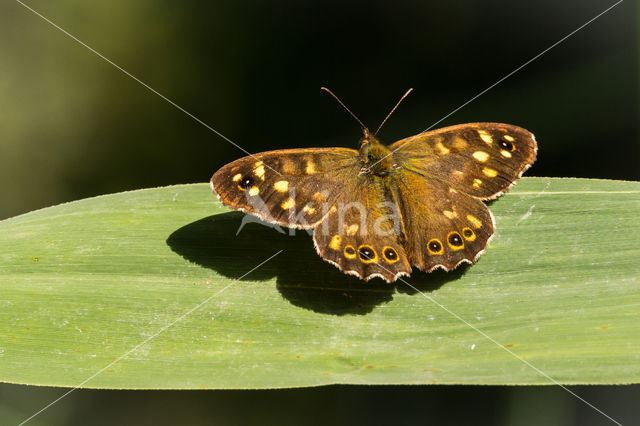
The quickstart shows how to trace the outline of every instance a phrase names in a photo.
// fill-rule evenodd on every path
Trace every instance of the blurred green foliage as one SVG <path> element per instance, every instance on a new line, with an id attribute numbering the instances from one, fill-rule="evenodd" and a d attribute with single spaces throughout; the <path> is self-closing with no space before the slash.
<path id="1" fill-rule="evenodd" d="M 355 146 L 360 130 L 318 87 L 328 85 L 372 128 L 408 86 L 416 89 L 380 134 L 388 143 L 426 128 L 604 9 L 607 4 L 594 0 L 571 5 L 547 1 L 470 1 L 465 3 L 389 2 L 244 2 L 96 1 L 90 2 L 33 0 L 27 4 L 251 152 L 287 147 Z M 14 1 L 0 4 L 0 59 L 0 107 L 4 113 L 0 123 L 0 181 L 12 183 L 3 186 L 0 219 L 63 201 L 128 189 L 207 180 L 218 167 L 243 153 Z M 517 124 L 534 131 L 540 143 L 540 158 L 529 175 L 639 179 L 637 34 L 633 19 L 633 2 L 625 2 L 446 120 L 440 126 L 469 121 L 499 121 Z"/>

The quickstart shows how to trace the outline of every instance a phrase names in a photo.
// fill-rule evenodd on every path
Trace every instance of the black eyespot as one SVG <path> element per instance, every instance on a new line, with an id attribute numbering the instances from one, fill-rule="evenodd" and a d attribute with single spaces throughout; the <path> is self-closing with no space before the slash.
<path id="1" fill-rule="evenodd" d="M 514 145 L 510 142 L 505 140 L 500 140 L 498 144 L 499 144 L 500 148 L 511 152 L 512 151 L 516 150 L 515 149 Z"/>
<path id="2" fill-rule="evenodd" d="M 349 246 L 348 245 L 345 249 L 345 253 L 347 253 L 349 255 L 354 255 L 355 253 L 355 249 L 353 247 Z"/>
<path id="3" fill-rule="evenodd" d="M 471 242 L 476 240 L 476 236 L 474 232 L 471 228 L 467 227 L 466 227 L 462 229 L 462 234 L 466 240 Z"/>
<path id="4" fill-rule="evenodd" d="M 383 253 L 385 257 L 388 261 L 394 261 L 398 259 L 398 255 L 394 249 L 392 248 L 386 248 Z"/>
<path id="5" fill-rule="evenodd" d="M 458 233 L 454 232 L 449 235 L 448 240 L 449 244 L 452 246 L 458 247 L 463 245 L 463 241 L 461 236 Z"/>
<path id="6" fill-rule="evenodd" d="M 238 185 L 241 189 L 247 189 L 253 186 L 254 181 L 253 180 L 251 177 L 245 177 L 241 179 Z"/>
<path id="7" fill-rule="evenodd" d="M 370 261 L 374 259 L 375 258 L 375 254 L 374 250 L 370 247 L 366 246 L 360 247 L 359 254 L 359 255 L 362 260 L 366 261 Z"/>
<path id="8" fill-rule="evenodd" d="M 429 241 L 428 248 L 431 252 L 436 253 L 440 252 L 442 250 L 442 246 L 440 242 L 436 240 Z"/>

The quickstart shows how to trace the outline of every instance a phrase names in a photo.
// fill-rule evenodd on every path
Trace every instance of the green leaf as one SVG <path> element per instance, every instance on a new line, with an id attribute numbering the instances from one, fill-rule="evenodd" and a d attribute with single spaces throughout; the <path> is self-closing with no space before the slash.
<path id="1" fill-rule="evenodd" d="M 401 281 L 392 286 L 376 279 L 367 283 L 343 274 L 317 256 L 307 232 L 297 231 L 294 236 L 251 222 L 235 236 L 244 216 L 220 206 L 206 184 L 184 185 L 108 195 L 47 208 L 0 222 L 0 380 L 14 383 L 105 388 L 263 388 L 309 386 L 336 383 L 390 384 L 395 383 L 536 384 L 565 383 L 640 383 L 640 183 L 573 179 L 527 178 L 490 206 L 496 217 L 497 234 L 478 264 L 449 273 L 415 271 L 407 281 L 424 293 L 417 293 Z M 249 274 L 245 274 L 282 249 L 281 253 Z"/>

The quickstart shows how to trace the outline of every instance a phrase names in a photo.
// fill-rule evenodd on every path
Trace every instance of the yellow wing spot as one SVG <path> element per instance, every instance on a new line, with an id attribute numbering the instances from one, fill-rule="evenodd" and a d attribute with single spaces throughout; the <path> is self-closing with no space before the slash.
<path id="1" fill-rule="evenodd" d="M 468 147 L 468 144 L 466 140 L 458 136 L 456 136 L 455 138 L 454 136 L 452 143 L 452 147 L 459 150 L 462 150 Z"/>
<path id="2" fill-rule="evenodd" d="M 478 179 L 474 179 L 473 187 L 478 188 L 480 188 L 481 183 L 482 185 L 482 180 Z"/>
<path id="3" fill-rule="evenodd" d="M 348 259 L 354 259 L 356 256 L 356 252 L 355 248 L 351 245 L 346 245 L 344 249 L 344 256 Z"/>
<path id="4" fill-rule="evenodd" d="M 263 181 L 265 178 L 265 170 L 264 166 L 262 162 L 257 162 L 255 167 L 254 168 L 254 174 Z"/>
<path id="5" fill-rule="evenodd" d="M 294 200 L 291 198 L 289 198 L 281 204 L 281 208 L 284 210 L 287 210 L 292 208 L 295 204 Z"/>
<path id="6" fill-rule="evenodd" d="M 254 187 L 251 187 L 248 193 L 250 196 L 254 196 L 259 194 L 259 188 L 256 186 L 252 186 Z"/>
<path id="7" fill-rule="evenodd" d="M 511 158 L 512 156 L 512 155 L 509 151 L 503 150 L 500 151 L 500 152 L 502 156 L 504 156 L 506 158 Z"/>
<path id="8" fill-rule="evenodd" d="M 486 143 L 490 145 L 491 143 L 492 145 L 493 140 L 490 134 L 487 132 L 483 130 L 477 130 L 478 133 L 481 139 Z"/>
<path id="9" fill-rule="evenodd" d="M 458 217 L 457 213 L 454 211 L 444 210 L 443 213 L 446 217 L 450 219 L 454 219 Z"/>
<path id="10" fill-rule="evenodd" d="M 345 226 L 345 231 L 347 235 L 352 236 L 356 234 L 359 228 L 359 226 L 358 224 L 354 224 L 347 226 L 345 223 L 344 228 Z"/>
<path id="11" fill-rule="evenodd" d="M 502 137 L 508 141 L 512 142 L 516 139 L 515 138 L 509 135 L 505 135 Z"/>
<path id="12" fill-rule="evenodd" d="M 483 151 L 475 151 L 472 155 L 475 159 L 481 162 L 486 162 L 489 158 L 490 157 L 489 154 Z"/>
<path id="13" fill-rule="evenodd" d="M 449 192 L 452 193 L 457 193 L 458 191 L 451 187 L 449 187 Z"/>
<path id="14" fill-rule="evenodd" d="M 296 168 L 295 163 L 289 160 L 283 160 L 282 165 L 282 171 L 286 174 L 295 174 L 296 170 Z"/>
<path id="15" fill-rule="evenodd" d="M 306 174 L 312 174 L 316 173 L 315 165 L 311 160 L 307 160 L 305 170 Z"/>
<path id="16" fill-rule="evenodd" d="M 316 209 L 307 205 L 306 204 L 303 208 L 303 211 L 308 214 L 312 214 L 316 212 Z"/>
<path id="17" fill-rule="evenodd" d="M 312 199 L 317 202 L 320 203 L 326 200 L 327 198 L 327 194 L 324 192 L 317 192 L 312 195 Z"/>
<path id="18" fill-rule="evenodd" d="M 489 168 L 486 167 L 482 170 L 485 175 L 489 177 L 496 177 L 498 173 L 496 170 Z"/>
<path id="19" fill-rule="evenodd" d="M 466 216 L 469 222 L 477 229 L 481 227 L 482 226 L 482 222 L 477 218 L 474 216 L 470 214 Z"/>
<path id="20" fill-rule="evenodd" d="M 276 191 L 283 192 L 288 192 L 289 182 L 287 181 L 281 180 L 283 181 L 279 181 L 275 182 L 273 186 Z"/>
<path id="21" fill-rule="evenodd" d="M 340 249 L 341 239 L 342 239 L 340 235 L 334 235 L 331 240 L 328 247 L 334 250 L 338 250 Z"/>
<path id="22" fill-rule="evenodd" d="M 450 150 L 447 148 L 439 141 L 440 142 L 437 142 L 435 146 L 438 150 L 440 154 L 445 155 L 450 153 Z"/>
<path id="23" fill-rule="evenodd" d="M 239 173 L 235 175 L 234 175 L 232 179 L 233 182 L 238 182 L 242 177 L 243 176 Z"/>

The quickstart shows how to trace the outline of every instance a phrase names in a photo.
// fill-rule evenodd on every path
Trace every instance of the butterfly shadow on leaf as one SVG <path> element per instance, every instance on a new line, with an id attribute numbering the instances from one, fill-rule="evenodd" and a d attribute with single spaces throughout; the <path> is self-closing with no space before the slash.
<path id="1" fill-rule="evenodd" d="M 378 278 L 366 282 L 352 276 L 346 275 L 320 258 L 315 251 L 312 239 L 306 231 L 274 227 L 238 212 L 231 212 L 207 217 L 188 224 L 173 232 L 166 241 L 173 251 L 188 260 L 230 278 L 240 277 L 277 252 L 283 250 L 279 255 L 247 275 L 242 281 L 265 281 L 275 277 L 278 290 L 284 298 L 294 305 L 320 313 L 336 315 L 353 314 L 363 315 L 372 311 L 377 305 L 391 301 L 395 292 L 413 294 L 417 292 L 400 280 L 391 285 Z M 428 275 L 414 269 L 412 278 L 403 278 L 421 292 L 432 292 L 448 282 L 460 278 L 467 268 L 460 268 L 452 272 L 436 271 Z"/>

